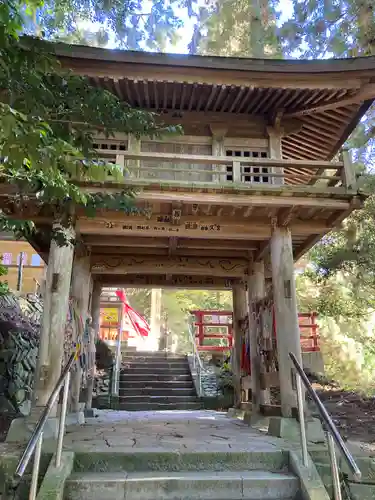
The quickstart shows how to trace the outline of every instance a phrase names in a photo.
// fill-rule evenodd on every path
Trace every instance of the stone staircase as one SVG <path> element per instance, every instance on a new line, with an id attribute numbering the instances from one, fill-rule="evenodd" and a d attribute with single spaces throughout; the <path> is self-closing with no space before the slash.
<path id="1" fill-rule="evenodd" d="M 184 453 L 149 451 L 130 454 L 123 453 L 109 454 L 76 454 L 74 470 L 65 483 L 64 500 L 222 500 L 296 500 L 300 498 L 300 483 L 298 478 L 288 470 L 288 453 L 278 451 L 245 453 L 212 452 Z"/>
<path id="2" fill-rule="evenodd" d="M 122 357 L 122 367 L 120 372 L 119 399 L 118 409 L 132 411 L 165 410 L 195 410 L 201 407 L 190 372 L 187 356 L 172 355 L 161 352 L 128 352 Z"/>

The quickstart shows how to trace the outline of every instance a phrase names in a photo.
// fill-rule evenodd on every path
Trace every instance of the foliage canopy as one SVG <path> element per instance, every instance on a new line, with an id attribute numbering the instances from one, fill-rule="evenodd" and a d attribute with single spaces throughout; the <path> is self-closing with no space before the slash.
<path id="1" fill-rule="evenodd" d="M 109 136 L 116 132 L 153 136 L 171 132 L 173 128 L 158 125 L 154 114 L 140 110 L 133 109 L 108 91 L 91 87 L 86 80 L 63 69 L 50 53 L 50 47 L 39 39 L 22 36 L 30 19 L 43 4 L 40 0 L 25 1 L 11 0 L 0 5 L 0 119 L 0 175 L 2 180 L 15 186 L 16 197 L 22 197 L 24 193 L 33 194 L 40 202 L 65 208 L 70 204 L 76 203 L 93 208 L 109 203 L 116 207 L 112 196 L 100 197 L 85 194 L 70 178 L 75 177 L 81 180 L 103 180 L 110 171 L 114 179 L 123 178 L 124 172 L 116 166 L 100 160 L 92 147 L 94 136 L 100 133 Z M 130 189 L 126 189 L 118 201 L 120 210 L 129 207 L 134 194 Z M 3 228 L 13 228 L 13 223 L 9 223 L 4 212 L 1 218 Z"/>
<path id="2" fill-rule="evenodd" d="M 191 9 L 191 0 L 178 1 L 174 0 L 152 0 L 145 2 L 138 0 L 106 0 L 102 2 L 95 0 L 46 0 L 37 10 L 35 16 L 37 27 L 33 22 L 29 22 L 29 30 L 36 31 L 40 25 L 48 39 L 57 39 L 68 42 L 98 45 L 106 45 L 112 37 L 118 46 L 129 49 L 138 50 L 145 48 L 149 50 L 164 50 L 168 42 L 176 42 L 177 30 L 182 26 L 182 22 L 175 12 L 176 8 Z"/>

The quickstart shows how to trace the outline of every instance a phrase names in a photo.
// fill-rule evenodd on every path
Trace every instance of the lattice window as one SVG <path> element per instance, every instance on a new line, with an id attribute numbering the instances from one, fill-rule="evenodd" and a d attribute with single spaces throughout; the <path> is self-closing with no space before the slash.
<path id="1" fill-rule="evenodd" d="M 27 265 L 27 253 L 23 252 L 17 256 L 17 265 L 21 264 L 20 263 L 20 260 L 22 254 L 22 262 L 23 265 Z"/>
<path id="2" fill-rule="evenodd" d="M 156 178 L 164 180 L 174 180 L 202 182 L 212 182 L 212 166 L 210 165 L 176 162 L 175 164 L 170 162 L 163 162 L 159 159 L 156 160 L 143 162 L 146 167 L 154 167 L 155 171 L 151 169 L 142 172 L 142 177 L 149 178 Z M 152 141 L 142 141 L 142 152 L 147 152 L 166 153 L 180 155 L 205 155 L 210 156 L 212 152 L 211 144 L 189 144 L 174 142 L 167 143 Z M 174 172 L 183 168 L 185 172 Z M 167 169 L 163 171 L 157 170 L 160 168 Z"/>
<path id="3" fill-rule="evenodd" d="M 12 265 L 12 253 L 6 252 L 5 252 L 2 257 L 2 264 L 5 265 Z"/>
<path id="4" fill-rule="evenodd" d="M 116 156 L 122 152 L 127 151 L 127 141 L 103 139 L 104 140 L 98 140 L 93 144 L 93 148 L 98 151 L 99 155 L 99 160 L 102 160 L 114 165 L 116 164 Z M 109 178 L 112 177 L 112 173 L 108 171 L 107 175 Z"/>
<path id="5" fill-rule="evenodd" d="M 98 140 L 93 144 L 93 148 L 104 152 L 105 154 L 108 150 L 109 153 L 118 152 L 125 151 L 127 150 L 127 142 L 125 141 L 109 140 Z"/>
<path id="6" fill-rule="evenodd" d="M 271 173 L 271 167 L 254 166 L 250 166 L 242 165 L 241 170 L 241 181 L 245 183 L 271 183 L 271 178 L 267 175 Z M 229 156 L 241 158 L 259 158 L 259 159 L 268 157 L 267 151 L 263 150 L 251 150 L 240 148 L 234 149 L 226 149 L 226 156 Z M 227 170 L 226 181 L 233 181 L 233 167 L 228 165 L 226 169 Z"/>
<path id="7" fill-rule="evenodd" d="M 31 259 L 31 266 L 35 266 L 37 267 L 41 266 L 41 257 L 37 254 L 32 254 Z"/>

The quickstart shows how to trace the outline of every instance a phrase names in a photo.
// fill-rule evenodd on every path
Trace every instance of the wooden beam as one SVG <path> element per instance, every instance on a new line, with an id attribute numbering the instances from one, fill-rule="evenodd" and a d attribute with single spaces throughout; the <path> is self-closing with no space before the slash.
<path id="1" fill-rule="evenodd" d="M 232 215 L 224 215 L 219 216 L 215 215 L 185 215 L 180 217 L 179 222 L 179 228 L 185 227 L 190 230 L 198 230 L 204 232 L 209 236 L 213 232 L 220 232 L 220 228 L 210 226 L 243 226 L 255 230 L 271 224 L 270 217 L 264 215 L 260 217 L 255 214 L 250 220 L 237 212 L 241 207 L 240 205 Z M 78 222 L 98 224 L 104 224 L 109 228 L 114 227 L 118 224 L 148 224 L 152 226 L 157 225 L 168 228 L 176 229 L 175 226 L 173 216 L 168 213 L 159 214 L 155 213 L 149 215 L 123 213 L 118 211 L 109 210 L 98 212 L 94 218 L 83 215 L 77 217 Z M 297 218 L 297 212 L 293 223 L 298 231 L 301 226 L 309 224 L 313 229 L 320 230 L 326 227 L 326 220 L 313 220 L 313 226 L 311 226 L 311 221 L 307 221 Z M 291 206 L 280 210 L 277 216 L 282 220 L 289 220 L 296 207 Z M 159 240 L 170 236 L 166 233 L 174 231 L 168 231 L 164 234 L 159 236 Z M 278 212 L 274 208 L 267 212 Z M 348 204 L 345 208 L 349 208 L 352 204 Z M 324 209 L 321 205 L 319 208 Z"/>
<path id="2" fill-rule="evenodd" d="M 163 288 L 204 289 L 203 288 L 220 290 L 221 289 L 230 290 L 239 279 L 225 278 L 207 275 L 203 276 L 191 275 L 168 275 L 158 274 L 150 275 L 132 273 L 124 275 L 99 275 L 96 277 L 103 286 L 141 287 L 148 287 L 152 288 L 156 287 Z"/>
<path id="3" fill-rule="evenodd" d="M 233 113 L 225 112 L 215 112 L 207 111 L 203 113 L 202 111 L 179 111 L 178 116 L 173 109 L 165 111 L 160 117 L 156 117 L 156 121 L 171 125 L 179 124 L 190 129 L 192 127 L 197 127 L 215 125 L 219 127 L 227 127 L 229 122 L 231 125 L 231 129 L 235 129 L 245 131 L 257 131 L 256 137 L 252 140 L 262 142 L 263 131 L 265 130 L 266 121 L 263 115 L 255 115 L 237 114 L 235 122 L 233 120 Z M 171 141 L 185 141 L 182 137 L 171 137 Z M 199 139 L 196 135 L 195 142 L 204 140 L 204 136 Z"/>
<path id="4" fill-rule="evenodd" d="M 263 259 L 265 254 L 269 251 L 270 240 L 269 239 L 260 243 L 260 244 L 257 250 L 254 254 L 253 260 L 255 261 L 253 262 L 258 262 L 262 260 Z"/>
<path id="5" fill-rule="evenodd" d="M 130 159 L 148 161 L 154 161 L 178 163 L 201 164 L 208 165 L 212 164 L 223 165 L 232 165 L 234 161 L 239 161 L 237 157 L 227 156 L 193 155 L 185 154 L 162 153 L 154 152 L 141 152 L 121 151 L 121 155 L 126 159 Z M 334 170 L 343 166 L 343 162 L 335 162 L 320 160 L 297 160 L 273 158 L 247 158 L 240 158 L 240 163 L 244 165 L 254 166 L 287 168 L 315 170 L 319 168 L 330 169 Z"/>
<path id="6" fill-rule="evenodd" d="M 285 113 L 285 118 L 294 118 L 302 116 L 316 113 L 320 113 L 325 111 L 360 103 L 375 98 L 375 83 L 365 84 L 354 96 L 349 97 L 345 97 L 341 99 L 333 99 L 327 102 L 319 104 L 306 107 L 300 110 L 295 111 L 290 113 Z"/>
<path id="7" fill-rule="evenodd" d="M 91 247 L 93 256 L 94 255 L 135 255 L 133 254 L 142 255 L 155 255 L 168 256 L 168 248 L 162 247 L 154 247 L 150 246 L 138 248 L 121 246 L 113 246 L 107 247 L 105 246 Z"/>
<path id="8" fill-rule="evenodd" d="M 94 235 L 86 235 L 84 238 L 85 244 L 90 247 L 98 248 L 105 247 L 111 247 L 116 248 L 120 247 L 141 249 L 146 248 L 161 248 L 168 249 L 169 243 L 167 238 L 154 238 L 132 237 L 111 237 L 109 236 L 104 239 L 102 237 Z M 188 249 L 200 249 L 211 250 L 218 242 L 214 240 L 206 239 L 179 239 L 179 247 L 181 250 Z M 223 250 L 245 250 L 243 251 L 254 250 L 257 248 L 252 241 L 240 241 L 224 240 L 220 240 L 220 249 Z M 104 249 L 103 251 L 96 253 L 105 253 Z"/>
<path id="9" fill-rule="evenodd" d="M 319 235 L 312 235 L 306 239 L 302 244 L 297 247 L 293 253 L 294 261 L 298 261 L 303 255 L 317 243 L 322 239 L 322 235 L 318 236 Z"/>
<path id="10" fill-rule="evenodd" d="M 247 239 L 256 240 L 268 238 L 271 234 L 271 227 L 268 219 L 242 219 L 212 216 L 200 217 L 181 217 L 181 226 L 176 226 L 168 222 L 157 222 L 158 216 L 154 216 L 149 220 L 145 218 L 127 216 L 120 214 L 115 214 L 121 216 L 111 219 L 109 215 L 106 221 L 102 218 L 80 218 L 77 222 L 77 229 L 82 235 L 89 234 L 96 234 L 113 236 L 118 235 L 124 236 L 129 235 L 148 237 L 159 237 L 163 234 L 167 237 L 172 237 L 202 239 Z M 290 224 L 290 228 L 294 235 L 306 235 L 323 233 L 327 230 L 326 221 L 295 221 Z"/>
<path id="11" fill-rule="evenodd" d="M 335 212 L 327 219 L 327 227 L 334 228 L 338 226 L 344 220 L 355 210 L 359 209 L 363 207 L 363 202 L 362 202 L 357 198 L 353 200 L 349 209 L 345 211 Z"/>
<path id="12" fill-rule="evenodd" d="M 179 199 L 185 203 L 202 204 L 207 204 L 227 206 L 262 207 L 274 206 L 275 207 L 289 207 L 293 206 L 300 207 L 314 207 L 338 209 L 347 209 L 349 206 L 349 202 L 325 197 L 283 196 L 275 188 L 271 190 L 274 192 L 274 196 L 260 195 L 227 194 L 215 193 L 202 193 L 194 192 L 190 193 L 178 192 L 165 192 L 150 190 L 141 192 L 137 197 L 138 201 L 160 202 L 161 203 L 170 202 L 175 199 Z M 309 187 L 310 193 L 314 192 L 314 188 Z M 288 191 L 283 185 L 280 190 Z M 257 187 L 258 191 L 261 192 L 263 187 Z"/>
<path id="13" fill-rule="evenodd" d="M 249 259 L 252 255 L 251 251 L 243 250 L 238 250 L 237 248 L 229 249 L 225 249 L 218 247 L 217 242 L 216 244 L 212 243 L 212 249 L 206 248 L 176 248 L 173 254 L 174 256 L 185 257 L 202 257 L 241 258 Z M 137 255 L 157 255 L 166 256 L 170 255 L 168 248 L 162 248 L 152 247 L 152 240 L 150 237 L 151 243 L 149 247 L 140 248 L 135 251 L 134 247 L 92 247 L 92 253 L 98 255 L 134 255 L 136 252 Z"/>
<path id="14" fill-rule="evenodd" d="M 245 259 L 233 259 L 202 257 L 172 257 L 134 256 L 118 255 L 120 256 L 96 255 L 91 256 L 91 270 L 93 274 L 126 274 L 130 273 L 161 274 L 177 274 L 210 275 L 214 276 L 243 278 L 249 272 L 249 260 Z"/>
<path id="15" fill-rule="evenodd" d="M 283 72 L 275 77 L 275 73 L 269 73 L 256 71 L 222 70 L 214 68 L 178 67 L 174 68 L 168 64 L 153 66 L 149 64 L 139 64 L 119 62 L 114 62 L 106 60 L 101 61 L 76 59 L 70 54 L 68 59 L 59 58 L 64 66 L 81 75 L 104 78 L 109 75 L 113 78 L 133 80 L 138 81 L 147 80 L 163 82 L 192 84 L 221 85 L 267 88 L 304 89 L 326 88 L 333 89 L 347 89 L 358 88 L 361 84 L 361 78 L 343 78 L 341 74 L 333 72 L 323 74 L 306 72 L 306 73 Z"/>
<path id="16" fill-rule="evenodd" d="M 167 238 L 153 238 L 152 240 L 140 237 L 126 237 L 120 238 L 117 236 L 108 236 L 104 239 L 99 236 L 91 235 L 92 234 L 83 236 L 86 246 L 91 247 L 127 247 L 132 248 L 159 247 L 167 249 L 169 245 Z M 104 251 L 101 253 L 105 253 Z"/>
<path id="17" fill-rule="evenodd" d="M 279 213 L 277 217 L 277 225 L 282 226 L 288 226 L 292 220 L 293 214 L 295 211 L 295 207 L 293 206 L 294 207 L 289 207 L 282 209 Z"/>

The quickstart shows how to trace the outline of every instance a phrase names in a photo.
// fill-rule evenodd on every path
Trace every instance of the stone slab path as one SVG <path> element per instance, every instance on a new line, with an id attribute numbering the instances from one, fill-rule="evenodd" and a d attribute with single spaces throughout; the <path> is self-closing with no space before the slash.
<path id="1" fill-rule="evenodd" d="M 250 427 L 237 419 L 228 417 L 226 413 L 210 411 L 163 411 L 137 412 L 98 410 L 96 417 L 89 419 L 82 425 L 68 426 L 64 440 L 64 449 L 82 451 L 121 451 L 125 452 L 153 450 L 158 451 L 265 451 L 286 449 L 284 440 L 268 436 L 264 433 Z M 55 440 L 45 440 L 45 447 L 55 446 Z"/>

